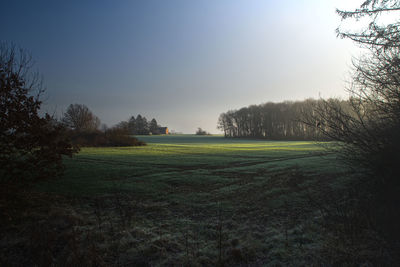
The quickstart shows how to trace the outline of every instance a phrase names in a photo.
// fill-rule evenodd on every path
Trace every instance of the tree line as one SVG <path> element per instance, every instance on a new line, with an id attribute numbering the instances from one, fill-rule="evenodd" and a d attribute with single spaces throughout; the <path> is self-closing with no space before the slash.
<path id="1" fill-rule="evenodd" d="M 127 132 L 127 134 L 136 135 L 161 134 L 160 128 L 164 128 L 158 124 L 156 119 L 154 117 L 149 123 L 145 116 L 139 115 L 135 117 L 131 116 L 129 120 L 120 122 L 116 125 L 110 128 L 108 128 L 105 124 L 101 125 L 100 119 L 85 105 L 81 104 L 71 104 L 67 109 L 63 116 L 62 115 L 61 121 L 65 126 L 74 131 L 79 132 L 85 132 L 98 131 L 100 130 L 104 132 L 110 129 L 119 129 L 123 130 Z"/>
<path id="2" fill-rule="evenodd" d="M 143 115 L 132 116 L 126 121 L 122 121 L 109 129 L 104 123 L 102 126 L 100 119 L 95 115 L 90 110 L 86 105 L 80 104 L 70 104 L 61 119 L 61 123 L 68 129 L 72 138 L 77 144 L 86 146 L 123 145 L 140 145 L 144 143 L 136 141 L 130 135 L 146 135 L 153 134 L 155 135 L 165 133 L 165 128 L 158 124 L 156 119 L 154 117 L 150 122 Z"/>
<path id="3" fill-rule="evenodd" d="M 156 135 L 161 134 L 163 133 L 161 128 L 163 128 L 162 126 L 158 124 L 157 120 L 154 118 L 150 121 L 147 120 L 147 118 L 139 114 L 136 117 L 132 116 L 126 121 L 121 121 L 121 122 L 117 124 L 117 127 L 127 130 L 130 134 L 137 135 L 150 135 L 148 134 Z"/>
<path id="4" fill-rule="evenodd" d="M 80 104 L 70 104 L 59 122 L 59 123 L 66 128 L 66 134 L 71 140 L 73 144 L 80 146 L 133 146 L 144 145 L 146 144 L 131 136 L 131 132 L 119 125 L 108 128 L 105 124 L 101 125 L 101 121 L 86 105 Z"/>
<path id="5" fill-rule="evenodd" d="M 279 103 L 274 103 L 270 102 L 258 105 L 253 105 L 236 110 L 230 110 L 219 115 L 217 128 L 223 131 L 225 137 L 235 137 L 262 138 L 276 140 L 319 140 L 328 138 L 321 134 L 320 128 L 325 126 L 323 114 L 320 114 L 319 119 L 314 116 L 318 116 L 314 109 L 320 105 L 324 100 L 307 99 L 303 101 L 286 101 Z M 345 110 L 348 106 L 349 102 L 344 100 L 332 99 L 328 100 L 335 102 Z M 311 116 L 315 119 L 313 124 L 309 124 L 307 118 Z"/>

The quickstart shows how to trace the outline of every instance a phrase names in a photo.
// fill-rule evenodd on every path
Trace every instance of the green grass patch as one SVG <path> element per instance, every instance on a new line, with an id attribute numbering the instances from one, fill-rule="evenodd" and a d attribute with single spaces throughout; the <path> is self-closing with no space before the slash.
<path id="1" fill-rule="evenodd" d="M 148 143 L 147 146 L 137 147 L 83 148 L 79 154 L 70 159 L 65 159 L 66 171 L 64 177 L 51 181 L 45 182 L 39 185 L 40 190 L 68 194 L 87 195 L 108 193 L 117 190 L 131 191 L 137 194 L 148 194 L 152 192 L 156 195 L 159 190 L 168 190 L 174 184 L 181 187 L 186 185 L 192 188 L 200 187 L 222 186 L 230 183 L 226 179 L 238 178 L 246 176 L 265 174 L 294 166 L 301 166 L 302 169 L 313 172 L 339 171 L 339 167 L 332 163 L 334 155 L 324 156 L 324 149 L 314 142 L 302 142 L 291 141 L 287 142 L 234 139 L 227 139 L 221 136 L 171 135 L 163 136 L 139 136 L 138 138 Z"/>
<path id="2" fill-rule="evenodd" d="M 232 266 L 306 265 L 311 262 L 320 263 L 319 254 L 324 234 L 317 223 L 319 212 L 309 204 L 309 196 L 323 194 L 322 188 L 333 186 L 338 188 L 346 181 L 339 178 L 346 170 L 337 162 L 334 154 L 330 154 L 315 142 L 293 141 L 284 142 L 260 140 L 226 139 L 220 136 L 171 135 L 167 136 L 138 136 L 149 145 L 143 147 L 95 148 L 83 148 L 73 159 L 65 158 L 66 171 L 64 176 L 59 179 L 43 182 L 36 187 L 39 191 L 73 200 L 73 204 L 67 208 L 82 216 L 75 228 L 78 232 L 76 241 L 87 234 L 99 253 L 95 259 L 101 258 L 109 265 L 132 265 L 155 266 L 172 265 L 215 266 L 219 265 Z M 89 241 L 82 239 L 82 245 Z"/>

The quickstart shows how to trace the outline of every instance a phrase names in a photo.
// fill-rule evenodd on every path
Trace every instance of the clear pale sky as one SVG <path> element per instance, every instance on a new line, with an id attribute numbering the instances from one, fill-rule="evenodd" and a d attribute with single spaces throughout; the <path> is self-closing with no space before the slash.
<path id="1" fill-rule="evenodd" d="M 358 51 L 350 41 L 336 38 L 335 30 L 341 22 L 334 9 L 356 7 L 362 1 L 352 0 L 289 0 L 285 1 L 255 0 L 196 0 L 84 1 L 1 0 L 0 37 L 30 51 L 36 62 L 36 67 L 43 76 L 47 90 L 45 103 L 43 107 L 46 111 L 60 115 L 70 103 L 86 104 L 108 127 L 139 113 L 149 119 L 156 118 L 159 123 L 176 131 L 192 133 L 199 127 L 214 133 L 218 132 L 216 125 L 219 114 L 228 110 L 270 101 L 299 100 L 311 97 L 346 96 L 345 87 L 352 56 Z"/>

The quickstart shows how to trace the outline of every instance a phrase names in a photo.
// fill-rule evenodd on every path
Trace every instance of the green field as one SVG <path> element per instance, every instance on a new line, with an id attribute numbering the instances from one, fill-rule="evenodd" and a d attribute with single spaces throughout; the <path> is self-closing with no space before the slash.
<path id="1" fill-rule="evenodd" d="M 166 136 L 138 136 L 149 145 L 140 147 L 102 148 L 84 148 L 71 159 L 65 159 L 66 170 L 64 177 L 38 185 L 39 191 L 62 196 L 69 200 L 74 199 L 68 209 L 80 218 L 75 228 L 79 236 L 86 236 L 94 245 L 103 261 L 112 265 L 189 265 L 194 266 L 209 265 L 298 265 L 321 262 L 321 253 L 326 237 L 319 229 L 320 212 L 310 204 L 310 195 L 317 200 L 327 187 L 342 187 L 344 168 L 337 161 L 334 154 L 327 153 L 320 144 L 312 142 L 284 142 L 259 140 L 227 139 L 221 136 L 170 135 Z"/>
<path id="2" fill-rule="evenodd" d="M 232 139 L 227 139 L 221 136 L 169 135 L 171 136 L 139 136 L 139 139 L 144 141 L 149 145 L 140 147 L 104 148 L 84 148 L 72 159 L 65 159 L 66 175 L 61 179 L 40 185 L 46 190 L 70 194 L 101 194 L 108 193 L 118 190 L 130 191 L 142 194 L 148 194 L 153 192 L 159 195 L 160 191 L 172 191 L 177 187 L 185 185 L 194 186 L 203 184 L 220 186 L 231 185 L 244 177 L 261 178 L 280 170 L 292 167 L 296 167 L 307 173 L 314 173 L 337 172 L 341 167 L 334 160 L 334 155 L 327 156 L 322 147 L 314 142 L 301 142 L 291 141 L 287 142 Z"/>

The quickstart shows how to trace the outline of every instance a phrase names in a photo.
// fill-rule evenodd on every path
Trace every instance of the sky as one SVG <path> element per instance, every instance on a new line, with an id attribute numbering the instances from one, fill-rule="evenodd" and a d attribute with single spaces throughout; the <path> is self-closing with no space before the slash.
<path id="1" fill-rule="evenodd" d="M 47 89 L 42 107 L 44 111 L 61 116 L 70 103 L 84 104 L 106 124 L 112 126 L 134 115 L 140 114 L 150 120 L 155 117 L 159 124 L 177 132 L 194 133 L 199 126 L 212 133 L 219 133 L 216 128 L 218 116 L 223 112 L 254 104 L 324 97 L 346 97 L 345 87 L 348 80 L 352 57 L 360 53 L 352 42 L 336 38 L 335 29 L 342 23 L 335 12 L 335 8 L 346 9 L 356 7 L 362 1 L 354 0 L 288 0 L 284 1 L 260 0 L 125 0 L 82 0 L 78 1 L 40 0 L 1 0 L 0 31 L 1 40 L 10 42 L 29 51 L 36 62 L 35 67 L 44 78 L 44 84 Z"/>

